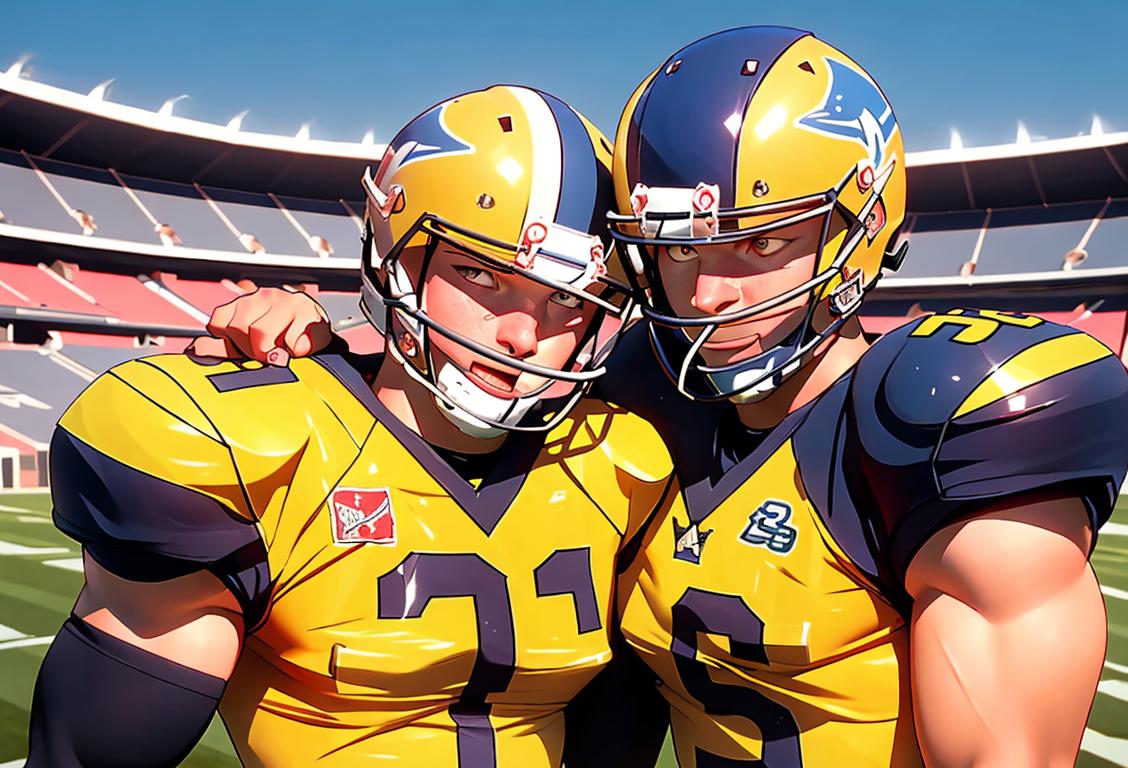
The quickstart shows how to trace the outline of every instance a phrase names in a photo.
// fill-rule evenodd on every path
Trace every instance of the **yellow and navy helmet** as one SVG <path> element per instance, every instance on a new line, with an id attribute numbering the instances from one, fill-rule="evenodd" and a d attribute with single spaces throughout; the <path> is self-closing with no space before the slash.
<path id="1" fill-rule="evenodd" d="M 609 236 L 605 214 L 613 205 L 610 143 L 588 120 L 558 98 L 528 87 L 498 85 L 447 99 L 410 121 L 392 140 L 375 175 L 367 170 L 362 180 L 367 195 L 365 244 L 362 260 L 362 305 L 370 321 L 388 337 L 387 348 L 446 405 L 492 428 L 543 431 L 559 421 L 591 381 L 603 373 L 602 364 L 630 310 L 630 290 Z M 513 272 L 596 305 L 596 314 L 571 361 L 561 370 L 542 367 L 481 344 L 429 317 L 399 257 L 409 248 L 424 248 L 421 286 L 438 241 L 449 242 L 494 270 Z M 565 404 L 525 419 L 537 396 L 487 403 L 484 392 L 467 392 L 468 385 L 461 373 L 434 369 L 428 336 L 432 331 L 503 365 L 549 380 L 539 392 Z M 390 336 L 409 332 L 421 353 L 405 361 Z"/>
<path id="2" fill-rule="evenodd" d="M 674 53 L 639 85 L 626 105 L 618 126 L 613 171 L 618 213 L 610 215 L 613 236 L 620 244 L 619 254 L 636 289 L 648 289 L 649 299 L 643 308 L 657 355 L 683 394 L 699 399 L 733 398 L 752 391 L 769 391 L 793 371 L 856 310 L 885 267 L 897 268 L 906 248 L 893 252 L 904 217 L 906 176 L 902 136 L 890 104 L 873 79 L 849 57 L 807 32 L 783 27 L 742 27 L 707 36 Z M 819 254 L 811 279 L 795 290 L 752 307 L 705 318 L 678 317 L 663 294 L 655 258 L 657 246 L 732 242 L 813 218 L 823 221 Z M 765 312 L 805 293 L 810 294 L 806 320 L 789 339 L 760 355 L 725 367 L 708 367 L 695 353 L 717 327 Z M 820 304 L 833 321 L 814 328 Z"/>

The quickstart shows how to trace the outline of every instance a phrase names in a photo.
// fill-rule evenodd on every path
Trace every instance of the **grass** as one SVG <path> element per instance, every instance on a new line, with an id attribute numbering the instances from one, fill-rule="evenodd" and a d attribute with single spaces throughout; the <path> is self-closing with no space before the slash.
<path id="1" fill-rule="evenodd" d="M 48 642 L 20 644 L 53 635 L 67 615 L 82 583 L 81 573 L 58 566 L 79 556 L 78 545 L 60 534 L 51 523 L 47 494 L 0 494 L 0 541 L 29 548 L 21 554 L 0 554 L 0 682 L 0 768 L 25 756 L 29 711 L 34 681 Z M 1128 601 L 1123 596 L 1128 590 L 1128 534 L 1102 534 L 1092 560 L 1103 585 L 1121 592 L 1106 595 L 1109 624 L 1108 662 L 1101 680 L 1128 683 Z M 1090 718 L 1085 744 L 1077 765 L 1086 768 L 1128 767 L 1128 702 L 1112 693 L 1124 694 L 1114 686 L 1098 693 Z M 235 768 L 239 766 L 221 722 L 216 718 L 203 739 L 183 765 L 193 768 Z M 1128 495 L 1118 505 L 1112 521 L 1121 526 L 1128 525 Z M 657 768 L 677 767 L 668 740 Z"/>

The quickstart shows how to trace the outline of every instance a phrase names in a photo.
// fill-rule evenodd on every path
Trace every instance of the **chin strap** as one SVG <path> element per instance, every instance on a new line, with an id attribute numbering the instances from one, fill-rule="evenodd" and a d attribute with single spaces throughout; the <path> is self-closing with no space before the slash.
<path id="1" fill-rule="evenodd" d="M 516 426 L 539 399 L 535 396 L 507 399 L 493 396 L 476 386 L 461 369 L 450 363 L 445 363 L 440 369 L 436 378 L 436 386 L 439 392 L 434 395 L 442 413 L 464 433 L 474 437 L 487 438 L 499 436 L 505 432 L 507 427 Z"/>

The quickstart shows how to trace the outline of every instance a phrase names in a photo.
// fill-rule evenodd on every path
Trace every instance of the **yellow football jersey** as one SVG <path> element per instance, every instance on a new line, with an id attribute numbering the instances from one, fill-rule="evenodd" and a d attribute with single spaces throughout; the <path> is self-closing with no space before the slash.
<path id="1" fill-rule="evenodd" d="M 162 356 L 126 363 L 97 380 L 63 416 L 56 439 L 62 474 L 54 483 L 83 483 L 97 511 L 55 507 L 58 524 L 102 557 L 98 541 L 218 572 L 242 601 L 249 622 L 245 645 L 219 709 L 244 764 L 275 766 L 558 766 L 561 761 L 564 705 L 608 662 L 616 554 L 667 496 L 672 466 L 653 430 L 642 420 L 600 402 L 586 402 L 549 435 L 510 434 L 477 490 L 384 409 L 359 372 L 339 356 L 294 360 L 288 369 L 227 362 L 205 365 L 186 356 Z"/>
<path id="2" fill-rule="evenodd" d="M 647 528 L 638 556 L 622 577 L 620 599 L 623 634 L 659 676 L 670 710 L 676 754 L 681 768 L 757 765 L 765 768 L 917 766 L 922 763 L 913 725 L 908 634 L 912 605 L 903 578 L 913 555 L 933 532 L 998 500 L 1048 488 L 1084 498 L 1094 530 L 1108 518 L 1128 465 L 1128 435 L 1104 426 L 1128 419 L 1128 374 L 1114 353 L 1087 335 L 1033 317 L 1000 312 L 956 310 L 919 319 L 879 339 L 850 372 L 817 399 L 764 433 L 743 428 L 731 406 L 688 403 L 668 391 L 616 389 L 614 378 L 601 382 L 602 394 L 651 420 L 665 437 L 675 458 L 684 504 L 666 508 Z M 646 375 L 641 357 L 634 355 L 630 377 Z M 639 346 L 627 337 L 623 354 Z"/>

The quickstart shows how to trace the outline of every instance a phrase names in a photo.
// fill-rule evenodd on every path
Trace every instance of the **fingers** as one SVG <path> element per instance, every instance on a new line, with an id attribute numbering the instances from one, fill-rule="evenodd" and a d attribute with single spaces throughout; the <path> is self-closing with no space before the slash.
<path id="1" fill-rule="evenodd" d="M 187 353 L 202 357 L 225 358 L 240 358 L 244 356 L 227 339 L 202 336 L 193 340 L 186 349 Z"/>
<path id="2" fill-rule="evenodd" d="M 290 359 L 290 355 L 284 349 L 277 347 L 267 353 L 266 359 L 266 363 L 273 366 L 284 367 L 288 366 Z"/>
<path id="3" fill-rule="evenodd" d="M 266 312 L 251 322 L 248 329 L 248 336 L 249 353 L 252 358 L 261 362 L 267 362 L 267 357 L 270 352 L 281 345 L 283 336 L 290 324 L 293 316 L 285 306 L 269 307 Z"/>
<path id="4" fill-rule="evenodd" d="M 193 345 L 198 354 L 231 357 L 242 356 L 275 365 L 287 365 L 291 356 L 305 356 L 315 353 L 328 345 L 332 338 L 331 328 L 325 310 L 311 297 L 304 293 L 272 288 L 263 288 L 214 309 L 206 329 L 219 339 L 207 341 L 201 339 Z M 221 347 L 213 342 L 225 340 L 223 349 L 227 354 L 220 354 Z"/>
<path id="5" fill-rule="evenodd" d="M 297 357 L 304 357 L 315 353 L 327 346 L 331 339 L 331 330 L 328 321 L 318 312 L 319 306 L 311 300 L 310 306 L 304 305 L 283 335 L 281 346 Z"/>
<path id="6" fill-rule="evenodd" d="M 206 326 L 207 331 L 214 336 L 222 336 L 224 331 L 229 324 L 238 303 L 243 298 L 240 298 L 219 306 L 213 310 Z"/>
<path id="7" fill-rule="evenodd" d="M 237 348 L 241 356 L 263 361 L 266 353 L 274 344 L 256 354 L 256 347 L 251 338 L 251 329 L 262 317 L 272 312 L 273 307 L 283 301 L 289 294 L 278 289 L 264 288 L 238 298 L 231 302 L 216 309 L 207 327 L 208 332 L 215 336 L 227 339 Z"/>

